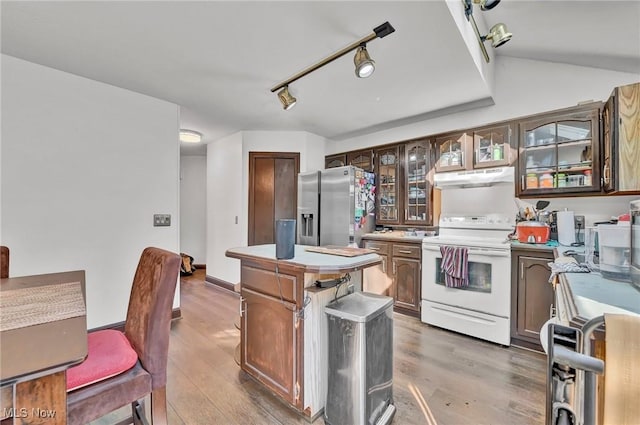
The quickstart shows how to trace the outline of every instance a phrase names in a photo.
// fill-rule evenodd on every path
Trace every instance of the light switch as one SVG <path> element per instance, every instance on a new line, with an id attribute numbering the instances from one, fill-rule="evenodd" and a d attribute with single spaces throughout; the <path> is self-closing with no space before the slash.
<path id="1" fill-rule="evenodd" d="M 154 227 L 161 226 L 170 226 L 171 224 L 171 215 L 169 214 L 154 214 L 153 219 Z"/>

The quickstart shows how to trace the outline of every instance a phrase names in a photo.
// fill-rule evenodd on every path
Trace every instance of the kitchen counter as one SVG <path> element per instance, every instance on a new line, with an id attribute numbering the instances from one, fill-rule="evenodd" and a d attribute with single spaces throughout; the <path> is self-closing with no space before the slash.
<path id="1" fill-rule="evenodd" d="M 305 246 L 295 245 L 294 258 L 286 260 L 275 258 L 275 244 L 234 248 L 226 251 L 226 257 L 241 259 L 240 305 L 240 366 L 242 370 L 267 387 L 282 400 L 311 422 L 321 415 L 324 408 L 327 389 L 328 341 L 328 324 L 323 308 L 337 297 L 344 295 L 350 290 L 361 291 L 364 269 L 380 264 L 382 260 L 378 254 L 368 254 L 350 257 L 305 251 Z M 333 279 L 348 277 L 348 284 L 327 288 L 317 288 L 315 282 L 319 279 Z"/>
<path id="2" fill-rule="evenodd" d="M 527 250 L 540 251 L 546 251 L 550 252 L 554 250 L 558 245 L 556 241 L 550 241 L 546 244 L 540 244 L 522 243 L 516 240 L 510 242 L 512 249 Z"/>
<path id="3" fill-rule="evenodd" d="M 412 243 L 421 243 L 424 237 L 412 236 L 405 236 L 405 231 L 394 231 L 392 232 L 368 233 L 362 236 L 362 240 L 371 240 L 390 241 Z"/>
<path id="4" fill-rule="evenodd" d="M 589 273 L 563 273 L 559 274 L 558 296 L 558 316 L 563 323 L 570 323 L 574 326 L 581 326 L 587 321 L 594 317 L 600 316 L 605 313 L 640 315 L 640 292 L 629 283 L 605 278 L 598 272 Z M 557 257 L 569 249 L 584 254 L 584 247 L 561 247 L 556 248 Z"/>

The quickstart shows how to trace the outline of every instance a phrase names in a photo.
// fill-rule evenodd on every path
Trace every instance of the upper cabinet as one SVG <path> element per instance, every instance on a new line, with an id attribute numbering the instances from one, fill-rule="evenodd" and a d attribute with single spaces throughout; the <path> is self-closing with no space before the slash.
<path id="1" fill-rule="evenodd" d="M 346 154 L 339 154 L 335 155 L 327 156 L 325 158 L 325 169 L 341 167 L 347 165 L 346 158 Z"/>
<path id="2" fill-rule="evenodd" d="M 579 192 L 597 192 L 601 189 L 599 159 L 599 113 L 602 103 L 593 103 L 588 105 L 580 106 L 526 119 L 520 122 L 518 181 L 516 182 L 518 196 L 537 196 L 560 195 Z"/>
<path id="3" fill-rule="evenodd" d="M 458 171 L 511 165 L 517 160 L 517 151 L 514 147 L 515 135 L 514 123 L 503 123 L 469 130 L 450 133 L 436 137 L 435 142 L 435 172 Z"/>
<path id="4" fill-rule="evenodd" d="M 470 159 L 473 139 L 471 133 L 467 132 L 455 132 L 436 137 L 434 145 L 436 158 L 435 167 L 436 172 L 457 171 L 464 170 L 472 167 Z"/>
<path id="5" fill-rule="evenodd" d="M 404 224 L 428 225 L 432 224 L 431 217 L 432 210 L 431 205 L 431 186 L 429 180 L 429 176 L 431 167 L 429 143 L 427 139 L 407 143 L 404 147 L 404 168 L 403 172 L 404 180 L 404 205 L 405 209 L 404 218 Z"/>
<path id="6" fill-rule="evenodd" d="M 365 171 L 372 172 L 374 171 L 373 154 L 373 149 L 366 149 L 359 151 L 351 152 L 347 153 L 346 157 L 347 165 L 352 165 L 359 168 L 363 169 Z"/>
<path id="7" fill-rule="evenodd" d="M 517 158 L 517 151 L 512 144 L 515 138 L 515 131 L 513 124 L 506 123 L 499 125 L 486 127 L 472 131 L 473 145 L 473 168 L 483 168 L 505 166 L 514 164 Z"/>
<path id="8" fill-rule="evenodd" d="M 640 167 L 638 163 L 640 159 L 640 82 L 615 88 L 611 96 L 603 107 L 602 120 L 603 154 L 602 178 L 605 191 L 640 191 Z"/>
<path id="9" fill-rule="evenodd" d="M 400 176 L 400 145 L 396 145 L 375 150 L 376 167 L 376 184 L 378 187 L 376 199 L 376 223 L 381 224 L 400 224 L 400 203 L 401 199 L 399 193 L 401 181 Z"/>

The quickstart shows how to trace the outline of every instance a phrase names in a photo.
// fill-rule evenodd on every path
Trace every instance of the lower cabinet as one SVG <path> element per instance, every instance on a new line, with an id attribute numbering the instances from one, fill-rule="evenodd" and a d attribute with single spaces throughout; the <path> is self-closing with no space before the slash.
<path id="1" fill-rule="evenodd" d="M 363 247 L 375 250 L 383 259 L 382 265 L 365 273 L 363 287 L 365 291 L 383 294 L 394 298 L 394 311 L 420 317 L 421 295 L 421 241 L 400 243 L 391 241 L 369 240 L 363 240 Z"/>
<path id="2" fill-rule="evenodd" d="M 512 281 L 511 324 L 511 344 L 543 352 L 540 340 L 540 329 L 552 315 L 555 307 L 555 296 L 552 284 L 548 282 L 551 272 L 547 263 L 554 261 L 554 257 L 552 251 L 512 250 Z"/>
<path id="3" fill-rule="evenodd" d="M 295 301 L 301 298 L 296 289 L 301 276 L 289 275 L 282 271 L 277 275 L 273 272 L 243 265 L 241 269 L 242 278 L 241 299 L 242 316 L 241 333 L 241 368 L 246 371 L 294 407 L 302 410 L 302 398 L 303 326 L 299 326 L 299 318 L 296 313 L 300 303 Z"/>

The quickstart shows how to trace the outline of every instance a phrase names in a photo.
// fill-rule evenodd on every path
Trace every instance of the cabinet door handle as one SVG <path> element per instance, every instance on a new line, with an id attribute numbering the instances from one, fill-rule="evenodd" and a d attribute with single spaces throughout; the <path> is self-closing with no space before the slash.
<path id="1" fill-rule="evenodd" d="M 393 268 L 392 266 L 393 275 L 396 275 L 397 267 L 395 261 L 393 261 Z"/>
<path id="2" fill-rule="evenodd" d="M 521 279 L 524 279 L 524 263 L 521 262 L 520 265 L 520 275 Z"/>
<path id="3" fill-rule="evenodd" d="M 240 297 L 239 309 L 239 313 L 240 317 L 243 317 L 244 309 L 243 310 L 244 301 L 245 301 L 243 297 Z"/>
<path id="4" fill-rule="evenodd" d="M 408 209 L 405 208 L 405 221 L 408 220 Z"/>
<path id="5" fill-rule="evenodd" d="M 609 184 L 610 180 L 610 168 L 608 164 L 606 162 L 603 169 L 603 179 L 605 184 Z"/>
<path id="6" fill-rule="evenodd" d="M 398 250 L 398 253 L 411 254 L 412 252 L 413 251 L 407 250 Z"/>
<path id="7" fill-rule="evenodd" d="M 523 174 L 521 177 L 521 190 L 524 191 L 525 189 L 525 177 Z"/>
<path id="8" fill-rule="evenodd" d="M 549 313 L 549 317 L 550 319 L 556 317 L 556 310 L 552 303 L 550 306 Z"/>
<path id="9" fill-rule="evenodd" d="M 387 266 L 387 262 L 388 261 L 384 260 L 382 262 L 382 269 L 383 273 L 387 274 L 387 269 L 386 264 Z"/>

